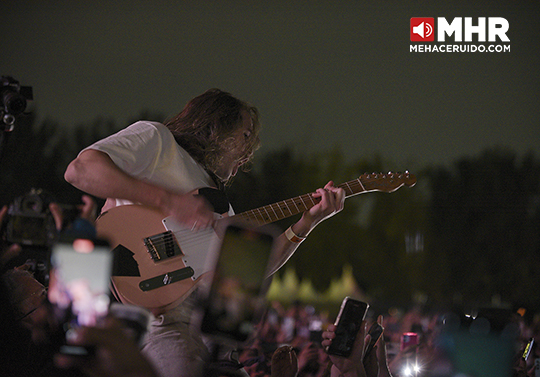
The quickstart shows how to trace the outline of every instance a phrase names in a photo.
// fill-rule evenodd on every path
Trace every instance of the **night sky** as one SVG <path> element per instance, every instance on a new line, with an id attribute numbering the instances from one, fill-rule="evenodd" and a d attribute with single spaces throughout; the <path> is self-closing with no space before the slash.
<path id="1" fill-rule="evenodd" d="M 476 155 L 487 147 L 506 146 L 520 154 L 532 150 L 540 157 L 540 1 L 360 1 L 348 0 L 324 1 L 96 1 L 1 0 L 0 5 L 0 74 L 12 76 L 22 84 L 34 87 L 34 100 L 31 107 L 40 120 L 52 119 L 67 127 L 90 123 L 99 116 L 115 120 L 120 126 L 146 109 L 170 117 L 179 112 L 188 100 L 212 87 L 219 87 L 258 106 L 263 116 L 263 152 L 286 145 L 301 153 L 326 150 L 338 146 L 351 158 L 363 158 L 378 153 L 388 161 L 389 169 L 401 170 L 436 163 L 449 163 L 460 157 Z M 502 53 L 426 53 L 410 52 L 409 22 L 411 17 L 444 17 L 449 21 L 458 17 L 502 17 L 508 20 L 511 51 Z"/>

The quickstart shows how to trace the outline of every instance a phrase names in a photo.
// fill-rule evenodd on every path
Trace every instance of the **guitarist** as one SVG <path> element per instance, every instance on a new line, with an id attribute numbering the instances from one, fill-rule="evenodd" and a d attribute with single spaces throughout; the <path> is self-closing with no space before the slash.
<path id="1" fill-rule="evenodd" d="M 210 89 L 190 101 L 181 112 L 163 125 L 157 122 L 139 121 L 113 135 L 99 141 L 85 149 L 70 164 L 65 173 L 65 179 L 79 189 L 92 195 L 106 199 L 102 212 L 112 207 L 126 204 L 137 203 L 159 208 L 165 216 L 173 216 L 187 227 L 197 231 L 214 225 L 214 208 L 224 208 L 220 211 L 230 215 L 235 214 L 228 203 L 211 203 L 200 195 L 194 195 L 199 188 L 210 187 L 221 188 L 229 183 L 243 165 L 251 160 L 254 152 L 258 148 L 260 126 L 258 109 L 218 89 Z M 190 330 L 189 323 L 193 300 L 187 299 L 170 311 L 156 310 L 143 351 L 164 377 L 173 376 L 197 376 L 208 357 L 208 351 L 199 335 Z M 329 182 L 324 188 L 318 188 L 312 197 L 320 198 L 320 202 L 304 213 L 301 218 L 277 239 L 278 254 L 273 263 L 273 272 L 277 271 L 291 256 L 299 245 L 318 223 L 342 210 L 346 193 Z"/>

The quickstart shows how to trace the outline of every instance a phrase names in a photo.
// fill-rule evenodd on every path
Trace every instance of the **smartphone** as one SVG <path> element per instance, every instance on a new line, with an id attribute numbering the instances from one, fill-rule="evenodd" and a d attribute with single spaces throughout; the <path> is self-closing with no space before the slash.
<path id="1" fill-rule="evenodd" d="M 253 228 L 243 224 L 231 222 L 226 225 L 224 230 L 218 231 L 220 241 L 215 247 L 215 254 L 209 260 L 212 277 L 209 289 L 202 299 L 195 321 L 200 323 L 201 332 L 212 337 L 226 341 L 245 342 L 255 331 L 255 326 L 263 316 L 266 306 L 266 294 L 270 284 L 269 263 L 277 234 L 267 228 Z"/>
<path id="2" fill-rule="evenodd" d="M 522 355 L 523 360 L 527 360 L 533 348 L 534 342 L 534 338 L 530 338 L 530 339 L 526 346 Z"/>
<path id="3" fill-rule="evenodd" d="M 340 308 L 338 315 L 334 324 L 336 326 L 335 333 L 335 337 L 330 345 L 326 348 L 326 352 L 329 354 L 347 357 L 351 354 L 353 345 L 362 322 L 366 315 L 369 305 L 366 303 L 349 297 L 345 297 Z"/>
<path id="4" fill-rule="evenodd" d="M 310 333 L 309 340 L 315 344 L 319 346 L 323 339 L 322 337 L 323 329 L 323 324 L 322 320 L 318 318 L 313 318 L 309 323 L 309 331 Z"/>
<path id="5" fill-rule="evenodd" d="M 405 332 L 407 333 L 403 333 L 401 339 L 400 350 L 403 350 L 411 346 L 419 345 L 418 344 L 419 340 L 418 335 L 417 333 L 411 332 Z"/>
<path id="6" fill-rule="evenodd" d="M 48 294 L 48 299 L 53 308 L 53 312 L 60 329 L 60 352 L 72 355 L 87 355 L 90 351 L 83 347 L 76 347 L 66 344 L 65 339 L 73 334 L 73 330 L 79 326 L 95 326 L 107 315 L 110 302 L 110 293 L 109 286 L 112 269 L 112 259 L 113 255 L 106 240 L 96 240 L 77 238 L 62 238 L 52 246 L 51 257 L 51 267 Z"/>
<path id="7" fill-rule="evenodd" d="M 384 329 L 379 323 L 375 322 L 371 326 L 368 332 L 368 333 L 371 337 L 370 343 L 368 345 L 365 352 L 365 357 L 370 354 L 370 353 L 373 349 L 375 345 L 383 334 Z"/>

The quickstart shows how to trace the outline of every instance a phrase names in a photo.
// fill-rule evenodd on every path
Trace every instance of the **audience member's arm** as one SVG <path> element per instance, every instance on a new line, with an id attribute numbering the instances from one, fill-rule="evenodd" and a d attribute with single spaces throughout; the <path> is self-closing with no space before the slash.
<path id="1" fill-rule="evenodd" d="M 366 341 L 369 341 L 369 335 L 366 340 L 366 327 L 367 323 L 363 321 L 357 336 L 350 356 L 346 358 L 341 356 L 329 355 L 330 360 L 333 364 L 331 371 L 331 376 L 354 377 L 373 377 L 371 376 L 367 376 L 363 363 L 364 345 Z M 335 337 L 335 325 L 329 325 L 327 329 L 323 334 L 322 346 L 325 347 L 329 346 Z"/>
<path id="2" fill-rule="evenodd" d="M 55 355 L 55 365 L 60 368 L 64 369 L 73 368 L 79 368 L 90 376 L 95 376 L 114 377 L 118 376 L 129 377 L 158 377 L 151 364 L 140 352 L 135 342 L 126 335 L 121 326 L 117 321 L 112 319 L 107 322 L 106 326 L 102 328 L 92 327 L 85 327 L 78 329 L 75 336 L 69 339 L 68 343 L 72 345 L 83 346 L 92 346 L 96 348 L 93 356 L 86 357 L 70 356 L 59 354 Z"/>
<path id="3" fill-rule="evenodd" d="M 20 245 L 14 244 L 7 247 L 2 243 L 0 246 L 0 268 L 3 272 L 3 266 L 20 253 L 21 249 Z M 0 224 L 2 224 L 7 214 L 8 208 L 7 206 L 3 206 L 0 210 Z"/>
<path id="4" fill-rule="evenodd" d="M 388 364 L 387 354 L 387 350 L 384 338 L 384 331 L 383 334 L 380 338 L 376 345 L 374 350 L 376 354 L 378 363 L 379 377 L 392 377 Z M 381 314 L 376 321 L 382 326 L 383 322 L 383 317 Z"/>

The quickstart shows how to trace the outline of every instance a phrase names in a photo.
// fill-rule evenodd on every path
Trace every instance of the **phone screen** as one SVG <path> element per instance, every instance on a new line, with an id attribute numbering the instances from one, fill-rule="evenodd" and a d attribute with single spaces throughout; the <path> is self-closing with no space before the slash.
<path id="1" fill-rule="evenodd" d="M 47 245 L 51 238 L 48 233 L 51 229 L 46 226 L 47 220 L 46 216 L 30 216 L 12 215 L 9 224 L 8 239 L 10 242 L 17 243 L 24 245 L 44 246 Z"/>
<path id="2" fill-rule="evenodd" d="M 213 276 L 208 296 L 204 301 L 204 311 L 200 328 L 203 333 L 240 341 L 245 341 L 254 331 L 254 326 L 263 313 L 266 302 L 266 292 L 270 282 L 268 275 L 268 263 L 272 251 L 274 238 L 271 234 L 262 231 L 235 225 L 229 225 L 225 230 Z"/>
<path id="3" fill-rule="evenodd" d="M 108 244 L 104 241 L 94 241 L 87 239 L 74 239 L 72 240 L 62 240 L 53 245 L 51 257 L 51 269 L 48 296 L 50 302 L 71 326 L 81 325 L 86 326 L 93 326 L 107 314 L 110 300 L 109 291 L 109 286 L 112 267 L 112 254 Z"/>

